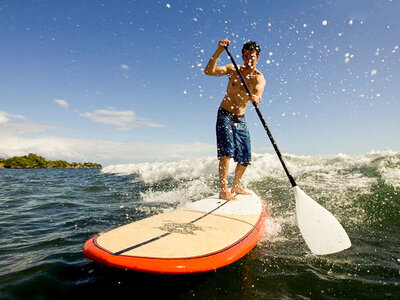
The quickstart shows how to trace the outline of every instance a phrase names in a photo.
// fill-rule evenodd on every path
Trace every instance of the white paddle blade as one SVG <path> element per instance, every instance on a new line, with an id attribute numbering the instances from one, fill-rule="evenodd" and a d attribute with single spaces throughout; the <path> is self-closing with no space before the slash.
<path id="1" fill-rule="evenodd" d="M 351 242 L 346 232 L 336 218 L 327 210 L 311 198 L 303 191 L 298 186 L 293 187 L 296 201 L 296 211 L 298 227 L 306 243 L 314 255 L 326 255 L 342 251 L 351 247 Z"/>

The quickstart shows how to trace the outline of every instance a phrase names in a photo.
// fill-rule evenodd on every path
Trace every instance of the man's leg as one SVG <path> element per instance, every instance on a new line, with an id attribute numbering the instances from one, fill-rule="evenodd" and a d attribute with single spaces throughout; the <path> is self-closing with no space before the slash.
<path id="1" fill-rule="evenodd" d="M 252 194 L 244 190 L 241 186 L 240 182 L 243 175 L 247 167 L 248 166 L 240 163 L 238 163 L 236 167 L 234 180 L 233 183 L 231 191 L 233 193 L 246 195 L 250 195 Z"/>
<path id="2" fill-rule="evenodd" d="M 220 199 L 229 200 L 236 200 L 236 198 L 229 192 L 227 179 L 228 177 L 229 165 L 230 157 L 226 157 L 224 156 L 220 158 L 219 167 L 219 174 L 220 188 L 219 197 Z"/>

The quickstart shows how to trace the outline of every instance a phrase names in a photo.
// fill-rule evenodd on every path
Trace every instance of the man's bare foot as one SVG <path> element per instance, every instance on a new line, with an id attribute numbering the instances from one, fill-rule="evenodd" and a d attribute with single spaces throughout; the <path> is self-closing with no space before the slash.
<path id="1" fill-rule="evenodd" d="M 231 191 L 233 194 L 250 195 L 251 195 L 251 193 L 245 190 L 241 187 L 236 187 L 238 188 L 232 188 Z"/>
<path id="2" fill-rule="evenodd" d="M 237 200 L 235 196 L 232 195 L 229 191 L 230 190 L 225 190 L 227 191 L 220 191 L 219 194 L 219 199 L 228 200 L 230 201 Z"/>

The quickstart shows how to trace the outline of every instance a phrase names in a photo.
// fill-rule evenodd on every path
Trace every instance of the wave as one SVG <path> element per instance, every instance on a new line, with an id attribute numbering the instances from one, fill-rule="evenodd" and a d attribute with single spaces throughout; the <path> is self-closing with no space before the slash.
<path id="1" fill-rule="evenodd" d="M 382 180 L 396 187 L 400 187 L 400 152 L 386 151 L 384 152 L 372 152 L 366 155 L 350 156 L 342 153 L 332 156 L 302 156 L 290 154 L 283 155 L 292 175 L 296 178 L 298 183 L 315 188 L 327 186 L 339 189 L 343 187 L 350 188 L 364 188 L 370 185 L 378 179 Z M 199 178 L 211 178 L 217 176 L 218 160 L 214 157 L 206 157 L 197 159 L 168 162 L 111 165 L 102 169 L 101 173 L 114 174 L 122 176 L 136 174 L 144 183 L 153 184 L 166 179 L 178 180 L 191 180 Z M 253 161 L 246 171 L 243 181 L 245 185 L 268 178 L 280 180 L 286 178 L 276 154 L 265 154 L 253 154 Z M 235 164 L 231 159 L 229 175 L 233 175 Z"/>
<path id="2" fill-rule="evenodd" d="M 175 162 L 160 162 L 150 163 L 128 164 L 111 165 L 102 169 L 100 172 L 119 175 L 130 175 L 134 174 L 139 175 L 142 180 L 146 183 L 154 183 L 162 180 L 171 178 L 177 180 L 213 176 L 218 164 L 217 160 L 213 157 L 207 157 L 209 158 L 204 158 L 188 160 L 183 160 Z"/>

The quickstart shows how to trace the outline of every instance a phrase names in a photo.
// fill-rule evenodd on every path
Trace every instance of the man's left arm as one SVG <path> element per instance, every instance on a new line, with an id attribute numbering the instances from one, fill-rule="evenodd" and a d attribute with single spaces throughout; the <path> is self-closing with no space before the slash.
<path id="1" fill-rule="evenodd" d="M 260 76 L 257 78 L 257 82 L 253 91 L 252 97 L 249 99 L 257 105 L 260 103 L 262 96 L 266 83 L 264 76 Z"/>

